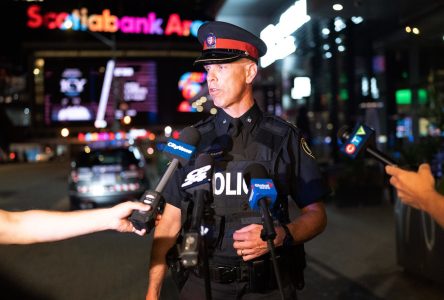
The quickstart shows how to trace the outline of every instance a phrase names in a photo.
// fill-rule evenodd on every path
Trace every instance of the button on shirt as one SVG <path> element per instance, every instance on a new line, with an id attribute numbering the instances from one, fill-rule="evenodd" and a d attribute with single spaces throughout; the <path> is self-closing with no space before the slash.
<path id="1" fill-rule="evenodd" d="M 262 118 L 262 113 L 256 103 L 252 108 L 239 118 L 233 118 L 227 114 L 222 110 L 219 111 L 216 117 L 216 131 L 218 136 L 226 134 L 232 138 L 232 146 L 231 153 L 244 156 L 243 155 L 247 145 L 251 142 L 252 134 L 257 124 Z"/>

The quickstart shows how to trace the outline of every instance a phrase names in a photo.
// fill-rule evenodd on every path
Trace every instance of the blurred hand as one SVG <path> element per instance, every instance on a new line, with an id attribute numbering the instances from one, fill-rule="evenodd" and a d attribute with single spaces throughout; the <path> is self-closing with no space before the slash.
<path id="1" fill-rule="evenodd" d="M 418 209 L 424 209 L 423 206 L 424 203 L 430 195 L 436 193 L 435 188 L 435 180 L 431 171 L 429 164 L 421 164 L 419 167 L 417 172 L 407 171 L 397 167 L 389 166 L 385 167 L 387 174 L 391 175 L 390 182 L 397 190 L 397 194 L 401 201 L 406 204 Z"/>
<path id="2" fill-rule="evenodd" d="M 162 214 L 158 213 L 156 216 L 155 222 L 155 226 L 157 226 L 162 218 Z"/>
<path id="3" fill-rule="evenodd" d="M 133 210 L 149 211 L 151 208 L 150 206 L 141 202 L 136 202 L 128 201 L 117 205 L 109 209 L 111 214 L 109 215 L 111 224 L 111 228 L 117 231 L 122 232 L 133 232 L 137 234 L 142 236 L 146 233 L 145 229 L 141 230 L 137 230 L 127 218 L 132 214 Z M 156 218 L 156 225 L 158 222 Z"/>

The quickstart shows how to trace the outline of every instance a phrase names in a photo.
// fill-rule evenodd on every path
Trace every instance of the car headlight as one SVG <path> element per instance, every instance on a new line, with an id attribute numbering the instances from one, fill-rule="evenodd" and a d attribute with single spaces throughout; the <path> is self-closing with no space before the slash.
<path id="1" fill-rule="evenodd" d="M 92 185 L 91 187 L 90 185 L 90 190 L 91 194 L 95 195 L 96 196 L 100 196 L 104 194 L 105 193 L 105 189 L 104 186 L 100 185 Z"/>

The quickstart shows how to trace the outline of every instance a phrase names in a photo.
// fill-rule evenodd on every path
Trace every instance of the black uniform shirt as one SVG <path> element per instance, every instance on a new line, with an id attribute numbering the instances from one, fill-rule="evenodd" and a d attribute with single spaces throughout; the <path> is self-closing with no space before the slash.
<path id="1" fill-rule="evenodd" d="M 270 160 L 271 166 L 269 167 L 270 175 L 276 186 L 279 195 L 290 195 L 300 208 L 304 207 L 320 200 L 328 194 L 328 190 L 322 178 L 320 171 L 313 154 L 297 128 L 293 125 L 276 116 L 263 113 L 256 104 L 241 117 L 241 126 L 238 135 L 232 136 L 232 125 L 233 118 L 220 109 L 216 115 L 194 125 L 201 133 L 201 142 L 196 153 L 208 152 L 218 161 L 243 160 L 261 161 Z M 178 170 L 167 185 L 163 194 L 167 202 L 179 208 L 181 207 L 181 201 L 185 199 L 188 195 L 180 188 L 187 173 L 193 170 L 193 161 L 190 164 Z M 273 158 L 268 154 L 263 154 L 263 149 L 273 153 Z"/>

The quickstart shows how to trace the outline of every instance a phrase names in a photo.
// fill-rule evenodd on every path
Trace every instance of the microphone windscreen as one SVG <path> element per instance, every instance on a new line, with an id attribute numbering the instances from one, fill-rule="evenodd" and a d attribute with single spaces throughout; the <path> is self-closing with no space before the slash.
<path id="1" fill-rule="evenodd" d="M 251 181 L 251 179 L 256 178 L 268 178 L 268 173 L 264 166 L 260 164 L 256 163 L 253 163 L 246 168 L 243 173 L 243 176 L 247 184 L 249 185 Z"/>
<path id="2" fill-rule="evenodd" d="M 222 135 L 222 136 L 217 137 L 211 145 L 207 152 L 210 155 L 216 160 L 220 160 L 220 159 L 224 158 L 225 154 L 230 152 L 232 150 L 233 146 L 232 138 L 230 136 L 226 135 Z"/>
<path id="3" fill-rule="evenodd" d="M 344 142 L 350 138 L 349 127 L 347 126 L 342 126 L 338 131 L 337 133 L 337 137 L 340 141 L 344 143 Z"/>
<path id="4" fill-rule="evenodd" d="M 201 136 L 199 131 L 196 128 L 192 127 L 188 126 L 190 127 L 185 127 L 180 134 L 179 139 L 181 141 L 189 145 L 195 146 L 199 144 Z"/>

